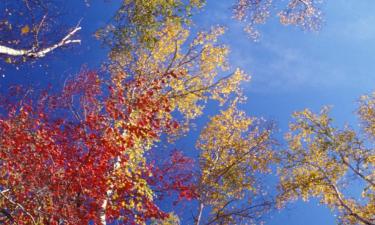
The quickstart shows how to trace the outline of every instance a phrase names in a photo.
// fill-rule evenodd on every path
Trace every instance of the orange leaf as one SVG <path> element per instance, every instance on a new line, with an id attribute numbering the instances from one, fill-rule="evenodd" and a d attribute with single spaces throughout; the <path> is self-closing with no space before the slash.
<path id="1" fill-rule="evenodd" d="M 24 35 L 28 34 L 30 30 L 29 26 L 27 25 L 25 25 L 25 26 L 21 28 L 21 34 Z"/>

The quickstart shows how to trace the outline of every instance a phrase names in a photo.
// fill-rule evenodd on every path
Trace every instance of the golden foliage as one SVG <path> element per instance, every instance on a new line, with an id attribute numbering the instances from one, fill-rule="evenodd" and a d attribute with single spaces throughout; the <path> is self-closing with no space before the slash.
<path id="1" fill-rule="evenodd" d="M 281 180 L 279 186 L 281 193 L 278 199 L 280 207 L 289 200 L 300 198 L 306 201 L 312 197 L 319 197 L 323 203 L 340 212 L 340 219 L 345 224 L 374 224 L 375 220 L 375 165 L 373 159 L 375 155 L 375 149 L 366 147 L 368 140 L 360 138 L 355 131 L 348 128 L 340 130 L 332 126 L 332 120 L 328 114 L 328 108 L 324 108 L 320 114 L 314 114 L 309 110 L 305 110 L 294 114 L 295 121 L 290 124 L 290 132 L 285 136 L 290 148 L 282 153 L 283 163 L 279 171 Z M 371 97 L 363 97 L 359 109 L 360 117 L 365 125 L 365 130 L 371 134 L 374 123 L 372 113 L 375 105 L 371 103 Z M 362 183 L 362 195 L 357 199 L 346 197 L 344 189 L 349 185 L 353 177 Z"/>
<path id="2" fill-rule="evenodd" d="M 178 225 L 180 224 L 180 220 L 179 220 L 178 216 L 173 213 L 170 213 L 167 218 L 166 218 L 163 220 L 153 220 L 151 224 L 154 225 Z"/>
<path id="3" fill-rule="evenodd" d="M 111 99 L 110 103 L 119 107 L 132 107 L 125 121 L 122 117 L 114 121 L 114 128 L 120 132 L 109 133 L 110 138 L 116 139 L 119 147 L 124 149 L 123 155 L 115 163 L 114 173 L 110 177 L 108 187 L 113 190 L 110 195 L 109 207 L 125 206 L 127 210 L 142 212 L 144 206 L 138 204 L 144 198 L 152 201 L 155 195 L 147 182 L 142 178 L 147 168 L 145 153 L 151 149 L 155 142 L 159 141 L 160 135 L 163 131 L 172 136 L 185 132 L 189 129 L 189 121 L 201 115 L 208 100 L 216 100 L 222 105 L 229 99 L 236 96 L 242 100 L 242 94 L 239 86 L 242 81 L 248 80 L 248 76 L 238 69 L 226 76 L 220 74 L 228 70 L 227 59 L 228 48 L 217 43 L 219 36 L 224 33 L 223 27 L 214 27 L 208 32 L 200 32 L 192 41 L 188 42 L 189 31 L 179 23 L 169 22 L 154 34 L 158 41 L 153 48 L 145 48 L 141 46 L 134 50 L 132 57 L 125 57 L 128 55 L 118 54 L 111 67 L 113 87 L 111 91 L 113 99 L 121 99 L 121 104 L 117 101 Z M 152 129 L 153 120 L 159 122 L 160 129 L 154 130 L 151 135 L 146 133 L 139 137 L 134 132 L 122 131 L 123 127 L 138 127 L 140 123 L 145 123 L 141 129 Z M 119 196 L 115 190 L 131 186 L 134 196 Z M 167 128 L 168 121 L 177 120 L 176 113 L 180 115 L 179 126 Z M 129 148 L 124 146 L 123 140 L 132 140 L 133 145 Z M 141 95 L 148 103 L 144 105 L 138 100 Z M 144 116 L 152 113 L 152 117 L 143 122 Z M 238 197 L 240 191 L 233 190 L 232 196 Z M 241 112 L 239 117 L 245 116 Z M 124 182 L 131 180 L 131 184 Z M 250 125 L 245 122 L 243 126 Z M 230 180 L 229 174 L 225 176 Z M 238 127 L 232 127 L 233 131 Z"/>
<path id="4" fill-rule="evenodd" d="M 251 217 L 254 219 L 269 207 L 268 202 L 262 202 L 258 207 L 254 207 L 249 211 L 247 207 L 252 206 L 255 201 L 254 194 L 261 194 L 259 187 L 259 182 L 256 178 L 256 174 L 270 172 L 269 165 L 274 162 L 275 158 L 271 146 L 271 129 L 262 129 L 261 125 L 257 119 L 248 117 L 243 111 L 238 110 L 235 103 L 232 103 L 229 108 L 221 112 L 218 116 L 214 116 L 202 132 L 197 143 L 197 149 L 201 150 L 200 157 L 201 176 L 200 181 L 200 202 L 204 205 L 210 206 L 211 210 L 212 220 L 225 224 L 233 224 L 245 220 L 252 221 Z M 245 200 L 246 204 L 241 208 L 241 200 Z"/>

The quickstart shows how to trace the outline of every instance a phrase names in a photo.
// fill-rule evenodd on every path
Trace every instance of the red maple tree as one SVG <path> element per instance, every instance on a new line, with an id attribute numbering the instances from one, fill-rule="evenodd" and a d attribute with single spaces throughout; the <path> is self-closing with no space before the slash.
<path id="1" fill-rule="evenodd" d="M 1 195 L 0 199 L 1 217 L 2 222 L 15 222 L 19 224 L 78 224 L 99 223 L 105 221 L 119 221 L 125 223 L 135 223 L 153 218 L 162 218 L 167 215 L 154 203 L 153 199 L 139 191 L 139 180 L 146 180 L 151 187 L 163 192 L 177 191 L 180 199 L 191 199 L 195 196 L 191 182 L 193 177 L 186 166 L 191 160 L 178 153 L 172 154 L 169 165 L 155 166 L 147 166 L 137 174 L 122 173 L 118 171 L 118 165 L 128 163 L 129 156 L 126 152 L 135 146 L 134 140 L 155 140 L 163 133 L 170 133 L 179 128 L 178 121 L 161 117 L 161 112 L 170 112 L 169 100 L 161 91 L 163 79 L 146 81 L 141 77 L 130 79 L 120 85 L 114 82 L 109 84 L 104 83 L 95 71 L 83 71 L 73 80 L 67 81 L 61 93 L 53 94 L 49 91 L 34 95 L 19 88 L 8 96 L 2 98 L 0 124 L 0 172 L 1 178 L 0 185 Z M 132 198 L 137 207 L 133 210 L 122 206 Z M 131 116 L 132 112 L 136 112 L 136 116 Z M 180 168 L 185 174 L 179 173 Z"/>

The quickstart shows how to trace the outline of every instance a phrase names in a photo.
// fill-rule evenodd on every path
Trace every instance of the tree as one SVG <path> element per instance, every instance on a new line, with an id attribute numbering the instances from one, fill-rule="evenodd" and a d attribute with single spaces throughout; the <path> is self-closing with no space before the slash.
<path id="1" fill-rule="evenodd" d="M 66 82 L 63 91 L 58 95 L 44 94 L 35 100 L 26 93 L 25 100 L 20 92 L 17 96 L 21 98 L 10 102 L 10 98 L 3 98 L 4 107 L 0 133 L 1 137 L 2 175 L 3 179 L 1 205 L 4 221 L 14 221 L 18 223 L 69 223 L 73 224 L 93 222 L 105 224 L 109 221 L 142 223 L 151 218 L 161 219 L 166 216 L 153 202 L 154 194 L 150 185 L 158 185 L 149 178 L 153 171 L 147 163 L 144 153 L 150 149 L 162 133 L 173 134 L 179 129 L 179 122 L 173 118 L 172 113 L 178 110 L 186 117 L 186 122 L 200 114 L 205 99 L 209 97 L 224 99 L 232 90 L 221 91 L 218 87 L 236 88 L 240 80 L 231 80 L 230 77 L 216 81 L 217 67 L 223 67 L 226 49 L 215 45 L 217 35 L 221 33 L 220 29 L 211 34 L 201 34 L 191 46 L 190 50 L 185 54 L 181 54 L 181 45 L 185 42 L 188 32 L 176 23 L 166 23 L 155 29 L 154 37 L 159 37 L 158 48 L 152 51 L 140 45 L 133 52 L 135 58 L 127 64 L 127 72 L 115 70 L 108 80 L 101 80 L 96 72 L 83 72 L 73 80 Z M 194 65 L 202 65 L 197 70 Z M 176 189 L 182 189 L 181 183 Z M 104 87 L 107 94 L 102 93 Z"/>
<path id="2" fill-rule="evenodd" d="M 120 8 L 118 9 L 110 23 L 97 31 L 97 37 L 102 40 L 111 48 L 110 58 L 121 65 L 122 58 L 132 57 L 132 50 L 139 47 L 141 45 L 146 48 L 153 48 L 158 40 L 158 38 L 155 33 L 159 32 L 161 27 L 166 23 L 178 25 L 184 25 L 190 23 L 190 16 L 193 10 L 203 6 L 204 0 L 190 0 L 186 1 L 176 0 L 169 1 L 151 0 L 134 0 L 130 1 L 122 1 Z"/>
<path id="3" fill-rule="evenodd" d="M 208 99 L 217 100 L 224 104 L 226 100 L 238 92 L 238 86 L 245 76 L 240 70 L 223 77 L 218 77 L 218 71 L 226 68 L 225 58 L 228 49 L 216 43 L 218 36 L 224 32 L 221 27 L 214 28 L 211 32 L 201 32 L 188 44 L 189 48 L 184 51 L 181 46 L 185 43 L 189 32 L 177 23 L 167 23 L 155 34 L 158 40 L 153 49 L 140 47 L 133 52 L 134 58 L 128 60 L 122 70 L 111 70 L 110 78 L 100 78 L 98 72 L 84 71 L 74 79 L 66 82 L 60 94 L 43 93 L 36 100 L 27 93 L 18 93 L 18 100 L 5 97 L 0 131 L 1 139 L 0 144 L 2 187 L 2 196 L 0 204 L 5 222 L 14 221 L 21 224 L 54 224 L 65 223 L 72 224 L 93 222 L 104 224 L 111 222 L 144 224 L 148 219 L 163 219 L 168 215 L 160 210 L 154 202 L 159 185 L 151 176 L 162 169 L 153 169 L 148 162 L 145 154 L 152 149 L 153 145 L 164 134 L 175 136 L 187 130 L 189 121 L 202 114 L 202 110 Z M 183 180 L 176 184 L 164 185 L 177 192 L 181 199 L 192 199 L 193 193 L 185 184 L 189 180 Z M 183 117 L 175 117 L 177 112 Z"/>
<path id="4" fill-rule="evenodd" d="M 8 223 L 13 222 L 21 224 L 58 224 L 63 223 L 72 224 L 93 222 L 97 223 L 116 220 L 125 223 L 133 222 L 138 224 L 150 218 L 162 218 L 166 215 L 153 203 L 153 195 L 148 184 L 149 177 L 155 169 L 141 164 L 143 145 L 149 139 L 156 138 L 160 124 L 152 120 L 152 124 L 143 122 L 153 116 L 153 112 L 145 113 L 142 117 L 139 112 L 136 120 L 127 120 L 137 124 L 129 124 L 124 135 L 124 127 L 113 126 L 115 115 L 113 109 L 100 103 L 100 80 L 95 72 L 82 72 L 75 80 L 67 83 L 62 93 L 58 95 L 49 95 L 45 93 L 34 103 L 27 97 L 27 93 L 18 93 L 22 98 L 18 101 L 9 102 L 9 97 L 4 98 L 3 110 L 7 112 L 0 121 L 1 126 L 0 130 L 1 140 L 0 144 L 1 164 L 1 200 L 0 205 L 4 222 Z M 144 102 L 148 104 L 133 109 L 134 111 L 153 107 L 150 102 Z M 103 221 L 103 205 L 106 201 L 105 216 Z M 163 121 L 163 125 L 171 127 L 168 121 Z M 74 99 L 79 99 L 79 105 L 73 103 Z M 134 104 L 140 104 L 136 98 Z M 103 114 L 102 110 L 108 111 Z"/>
<path id="5" fill-rule="evenodd" d="M 322 203 L 327 205 L 334 210 L 340 213 L 339 219 L 344 224 L 362 224 L 371 225 L 375 224 L 375 150 L 371 144 L 374 140 L 374 128 L 375 94 L 362 97 L 360 103 L 358 113 L 363 125 L 362 129 L 365 131 L 365 135 L 362 136 L 357 132 L 347 127 L 341 130 L 332 126 L 332 120 L 328 115 L 328 109 L 324 108 L 318 115 L 306 110 L 294 114 L 295 122 L 291 123 L 290 128 L 291 132 L 285 137 L 289 143 L 289 149 L 283 152 L 282 166 L 280 170 L 280 189 L 281 193 L 278 198 L 280 205 L 290 200 L 294 200 L 300 198 L 307 200 L 312 197 L 319 197 Z M 349 196 L 346 189 L 354 180 L 359 180 L 359 184 L 363 189 L 360 197 L 356 198 Z"/>
<path id="6" fill-rule="evenodd" d="M 199 204 L 198 213 L 195 224 L 231 224 L 254 223 L 259 220 L 264 213 L 272 207 L 272 200 L 263 199 L 261 183 L 257 177 L 260 173 L 268 173 L 271 171 L 269 167 L 275 160 L 274 154 L 272 148 L 271 129 L 266 127 L 262 130 L 262 124 L 255 118 L 247 117 L 244 112 L 236 109 L 236 102 L 233 102 L 226 110 L 215 116 L 211 120 L 203 130 L 197 144 L 197 148 L 200 152 L 200 175 L 197 189 L 199 194 L 198 198 Z M 201 218 L 205 208 L 209 208 L 210 217 Z"/>
<path id="7" fill-rule="evenodd" d="M 245 31 L 250 35 L 250 37 L 256 40 L 260 37 L 260 33 L 255 27 L 260 24 L 264 24 L 271 15 L 273 15 L 275 7 L 280 11 L 277 14 L 280 20 L 280 23 L 284 25 L 296 25 L 308 30 L 319 30 L 322 22 L 322 13 L 319 6 L 322 4 L 323 0 L 290 0 L 285 8 L 281 9 L 279 2 L 271 0 L 238 0 L 234 7 L 234 17 L 238 20 L 246 23 Z"/>
<path id="8" fill-rule="evenodd" d="M 166 132 L 175 135 L 188 130 L 190 121 L 202 114 L 202 110 L 208 99 L 219 100 L 222 104 L 232 95 L 238 93 L 238 86 L 245 76 L 240 70 L 226 76 L 218 78 L 218 69 L 226 69 L 226 60 L 227 48 L 216 44 L 218 37 L 225 31 L 219 26 L 208 32 L 201 32 L 187 45 L 188 49 L 183 52 L 182 47 L 188 36 L 188 31 L 179 24 L 173 23 L 168 24 L 154 36 L 158 39 L 154 48 L 141 48 L 134 52 L 134 58 L 123 62 L 123 70 L 128 72 L 114 73 L 112 79 L 115 85 L 107 104 L 116 109 L 118 113 L 123 112 L 130 112 L 130 119 L 126 114 L 118 119 L 119 126 L 123 127 L 129 119 L 135 120 L 134 124 L 138 123 L 138 116 L 149 112 L 135 110 L 138 105 L 146 108 L 151 105 L 148 101 L 153 101 L 158 110 L 154 109 L 157 117 L 141 122 L 147 124 L 152 123 L 155 118 L 160 122 L 159 127 L 163 128 L 165 121 L 171 121 L 174 117 L 172 112 L 179 112 L 181 120 L 173 125 L 174 129 L 167 127 Z M 144 153 L 150 149 L 154 141 L 158 139 L 159 133 L 148 139 L 139 139 L 140 148 L 134 149 L 133 153 L 139 155 L 139 160 L 144 160 Z M 135 104 L 133 97 L 144 96 L 142 102 L 137 103 L 136 108 L 130 104 Z M 136 80 L 135 87 L 127 87 L 130 78 Z M 165 110 L 160 104 L 166 103 Z M 133 169 L 139 172 L 139 167 Z"/>
<path id="9" fill-rule="evenodd" d="M 10 94 L 0 96 L 0 219 L 2 223 L 31 224 L 105 224 L 109 223 L 132 224 L 179 224 L 179 218 L 172 212 L 163 212 L 157 201 L 166 196 L 173 196 L 175 204 L 184 201 L 198 202 L 196 224 L 226 224 L 257 223 L 261 215 L 272 207 L 273 202 L 263 196 L 259 174 L 270 172 L 270 165 L 278 160 L 272 149 L 272 129 L 260 120 L 246 116 L 244 112 L 237 109 L 237 102 L 244 100 L 240 85 L 249 78 L 242 70 L 230 68 L 227 61 L 228 47 L 219 44 L 218 39 L 226 30 L 218 25 L 191 38 L 189 27 L 191 11 L 203 6 L 203 1 L 125 0 L 109 25 L 98 31 L 96 35 L 110 47 L 109 61 L 102 72 L 84 69 L 72 79 L 66 81 L 61 91 L 34 92 L 20 88 L 10 89 Z M 333 182 L 326 186 L 322 195 L 327 204 L 338 209 L 343 213 L 342 220 L 353 223 L 357 219 L 365 224 L 373 224 L 373 149 L 361 148 L 365 142 L 360 142 L 354 131 L 337 132 L 321 117 L 305 112 L 303 121 L 294 126 L 293 131 L 301 130 L 305 136 L 297 134 L 298 139 L 313 135 L 312 142 L 305 142 L 315 151 L 323 139 L 320 132 L 314 133 L 300 124 L 309 124 L 314 128 L 314 121 L 320 122 L 323 128 L 332 131 L 324 144 L 335 150 L 338 157 L 331 159 L 331 153 L 322 153 L 325 158 L 309 159 L 302 162 L 319 164 L 324 170 L 315 170 L 317 174 L 329 177 L 323 182 L 336 181 L 343 172 L 338 165 L 340 158 L 351 172 L 368 183 L 364 190 L 364 198 L 369 199 L 367 206 L 344 198 L 338 184 Z M 57 2 L 26 0 L 22 2 L 6 2 L 6 18 L 2 20 L 4 33 L 15 33 L 0 41 L 0 53 L 6 56 L 8 63 L 20 59 L 44 57 L 49 52 L 71 43 L 79 43 L 72 37 L 81 29 L 78 25 L 62 39 L 47 39 L 43 44 L 40 37 L 49 34 L 54 24 L 46 12 Z M 192 121 L 202 115 L 208 102 L 215 102 L 228 108 L 212 118 L 202 132 L 196 146 L 199 153 L 199 172 L 190 166 L 195 162 L 178 151 L 173 151 L 168 159 L 162 162 L 153 162 L 148 153 L 155 151 L 155 144 L 166 137 L 171 141 L 181 137 L 189 131 Z M 283 161 L 281 189 L 283 193 L 279 198 L 281 203 L 298 196 L 300 180 L 299 167 L 294 165 L 301 151 L 296 144 L 295 137 L 290 135 L 291 149 L 284 154 L 291 156 Z M 318 21 L 317 1 L 293 1 L 279 14 L 284 24 L 295 24 L 315 28 Z M 246 20 L 245 13 L 249 13 L 250 26 L 264 22 L 268 14 L 273 1 L 239 1 L 235 13 L 238 19 Z M 364 98 L 360 113 L 367 132 L 373 136 L 373 100 Z M 20 15 L 25 15 L 30 24 L 13 21 Z M 314 196 L 319 194 L 318 189 L 311 189 Z M 203 218 L 206 211 L 210 216 Z"/>
<path id="10" fill-rule="evenodd" d="M 76 26 L 60 34 L 56 31 L 62 26 L 54 20 L 59 16 L 61 5 L 56 1 L 25 0 L 21 1 L 5 1 L 1 3 L 2 16 L 0 19 L 0 30 L 1 34 L 0 43 L 0 55 L 8 63 L 23 61 L 34 58 L 41 58 L 59 48 L 73 44 L 81 43 L 81 40 L 73 38 L 81 29 L 79 21 Z"/>

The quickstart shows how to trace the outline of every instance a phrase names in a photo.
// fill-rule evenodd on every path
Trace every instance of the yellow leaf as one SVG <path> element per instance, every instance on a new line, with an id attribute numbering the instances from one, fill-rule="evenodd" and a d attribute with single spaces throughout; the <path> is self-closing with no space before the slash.
<path id="1" fill-rule="evenodd" d="M 26 25 L 22 27 L 21 30 L 21 34 L 24 35 L 28 34 L 30 31 L 30 27 L 27 25 Z"/>

